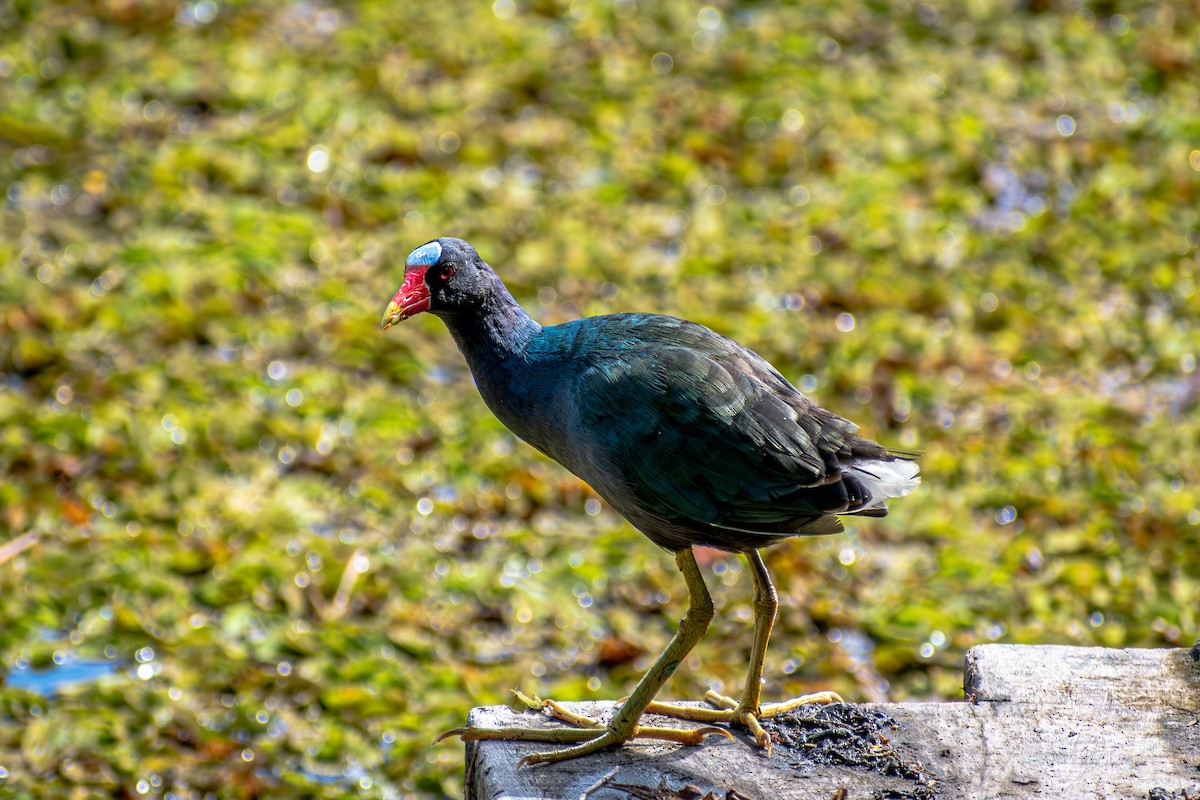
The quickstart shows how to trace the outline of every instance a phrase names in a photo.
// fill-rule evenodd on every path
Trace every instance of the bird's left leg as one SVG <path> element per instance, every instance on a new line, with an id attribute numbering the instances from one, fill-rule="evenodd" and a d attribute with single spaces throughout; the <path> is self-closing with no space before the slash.
<path id="1" fill-rule="evenodd" d="M 788 712 L 806 704 L 841 702 L 840 696 L 832 692 L 822 692 L 764 706 L 760 703 L 763 671 L 767 646 L 778 611 L 778 595 L 760 554 L 755 549 L 745 553 L 750 566 L 753 589 L 752 605 L 755 613 L 755 629 L 747 676 L 741 701 L 710 690 L 704 698 L 717 709 L 652 703 L 646 712 L 705 722 L 737 722 L 748 728 L 755 738 L 757 744 L 770 754 L 771 740 L 759 723 L 759 719 L 770 718 Z"/>
<path id="2" fill-rule="evenodd" d="M 537 707 L 548 708 L 554 716 L 579 727 L 566 729 L 514 728 L 493 729 L 477 728 L 458 728 L 442 734 L 437 741 L 450 736 L 459 736 L 465 741 L 492 740 L 534 741 L 573 744 L 563 749 L 530 754 L 522 759 L 522 765 L 558 761 L 592 753 L 634 738 L 651 738 L 687 744 L 700 744 L 707 735 L 730 735 L 725 729 L 712 727 L 686 729 L 643 726 L 638 724 L 646 708 L 662 686 L 705 633 L 714 614 L 713 604 L 691 548 L 676 552 L 676 562 L 687 584 L 689 595 L 689 608 L 671 642 L 643 677 L 629 697 L 623 702 L 607 725 L 569 711 L 553 701 L 531 701 Z"/>

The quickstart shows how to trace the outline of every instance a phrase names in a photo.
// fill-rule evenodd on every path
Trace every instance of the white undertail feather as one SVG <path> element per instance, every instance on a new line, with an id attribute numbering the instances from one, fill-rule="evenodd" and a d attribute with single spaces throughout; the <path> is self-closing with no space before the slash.
<path id="1" fill-rule="evenodd" d="M 914 491 L 920 482 L 919 465 L 915 461 L 900 459 L 891 461 L 873 460 L 859 461 L 849 466 L 848 470 L 860 480 L 872 499 L 862 510 L 884 508 L 888 499 L 904 496 Z"/>

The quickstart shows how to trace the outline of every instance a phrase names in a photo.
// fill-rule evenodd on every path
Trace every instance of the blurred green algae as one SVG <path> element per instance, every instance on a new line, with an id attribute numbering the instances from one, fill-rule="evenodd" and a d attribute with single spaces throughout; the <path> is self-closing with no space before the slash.
<path id="1" fill-rule="evenodd" d="M 957 699 L 964 650 L 987 640 L 1160 647 L 1190 644 L 1200 626 L 1197 246 L 1200 232 L 1200 98 L 1194 90 L 1200 19 L 1188 3 L 973 2 L 767 3 L 600 2 L 384 3 L 0 0 L 0 670 L 0 794 L 16 797 L 437 797 L 461 794 L 462 749 L 428 744 L 478 704 L 509 702 L 512 686 L 563 699 L 619 698 L 669 637 L 685 598 L 671 562 L 572 478 L 512 439 L 486 411 L 440 322 L 418 318 L 382 336 L 376 325 L 411 248 L 442 234 L 469 238 L 540 321 L 637 308 L 691 317 L 752 345 L 804 390 L 891 446 L 921 450 L 926 484 L 887 519 L 767 551 L 783 603 L 767 666 L 768 698 L 827 688 L 855 699 Z M 749 581 L 737 560 L 705 554 L 719 613 L 711 633 L 667 687 L 674 698 L 737 686 L 750 640 Z M 44 695 L 7 676 L 79 662 L 113 665 L 109 674 Z"/>

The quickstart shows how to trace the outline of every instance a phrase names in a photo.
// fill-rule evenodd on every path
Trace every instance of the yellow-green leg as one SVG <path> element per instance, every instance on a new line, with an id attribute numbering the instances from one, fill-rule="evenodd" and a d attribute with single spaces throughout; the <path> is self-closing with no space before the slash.
<path id="1" fill-rule="evenodd" d="M 700 722 L 737 722 L 749 729 L 759 746 L 765 748 L 769 757 L 771 749 L 771 740 L 759 723 L 760 719 L 771 718 L 795 709 L 805 704 L 841 702 L 841 697 L 832 692 L 822 692 L 764 706 L 760 703 L 763 671 L 767 646 L 778 611 L 778 596 L 759 551 L 752 550 L 745 554 L 751 569 L 753 592 L 752 604 L 755 614 L 755 629 L 747 676 L 741 701 L 710 691 L 705 696 L 705 700 L 718 708 L 712 709 L 651 702 L 646 711 Z"/>
<path id="2" fill-rule="evenodd" d="M 552 701 L 535 701 L 535 705 L 546 706 L 556 717 L 579 727 L 550 729 L 528 728 L 506 728 L 502 729 L 460 728 L 442 734 L 437 741 L 450 736 L 459 736 L 465 741 L 506 740 L 574 743 L 569 747 L 554 751 L 534 753 L 522 759 L 522 765 L 564 760 L 593 753 L 636 737 L 659 739 L 687 744 L 698 744 L 709 734 L 730 736 L 724 729 L 711 727 L 688 729 L 641 726 L 637 724 L 654 697 L 686 656 L 703 637 L 714 615 L 714 607 L 691 548 L 675 552 L 676 562 L 687 584 L 689 595 L 689 608 L 671 642 L 605 726 L 593 719 L 572 713 Z"/>

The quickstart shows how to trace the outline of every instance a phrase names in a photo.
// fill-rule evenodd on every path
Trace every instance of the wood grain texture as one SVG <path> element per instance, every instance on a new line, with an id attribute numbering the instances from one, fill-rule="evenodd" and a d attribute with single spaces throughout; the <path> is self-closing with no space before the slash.
<path id="1" fill-rule="evenodd" d="M 579 798 L 590 787 L 589 800 L 641 797 L 676 798 L 742 796 L 778 800 L 829 800 L 845 789 L 845 798 L 905 798 L 1145 798 L 1156 788 L 1173 798 L 1200 797 L 1200 666 L 1194 650 L 1124 650 L 1039 646 L 983 645 L 968 652 L 965 686 L 976 702 L 864 704 L 858 710 L 883 713 L 897 724 L 888 733 L 888 744 L 905 762 L 922 766 L 919 781 L 846 764 L 815 764 L 804 750 L 778 746 L 768 760 L 741 731 L 736 742 L 711 738 L 699 748 L 638 742 L 602 754 L 563 763 L 516 769 L 520 757 L 546 745 L 514 742 L 469 743 L 466 794 L 469 799 Z M 557 725 L 541 714 L 493 706 L 472 711 L 470 725 L 492 727 Z M 575 703 L 570 708 L 605 720 L 612 713 L 612 703 Z"/>

